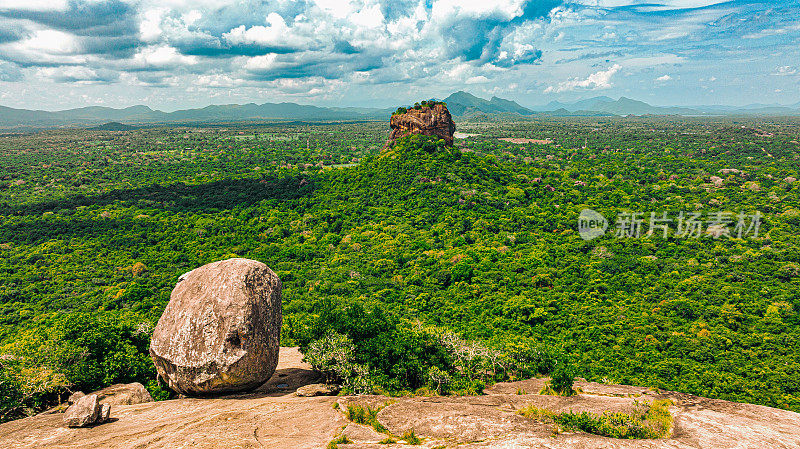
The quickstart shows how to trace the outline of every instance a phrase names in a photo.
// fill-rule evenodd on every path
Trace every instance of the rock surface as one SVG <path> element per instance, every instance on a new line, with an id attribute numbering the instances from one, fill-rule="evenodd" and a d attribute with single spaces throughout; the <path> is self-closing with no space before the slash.
<path id="1" fill-rule="evenodd" d="M 188 396 L 205 395 L 246 391 L 257 388 L 270 378 L 277 365 L 282 316 L 281 305 L 282 284 L 278 276 L 263 263 L 241 258 L 234 258 L 205 265 L 182 275 L 173 291 L 169 302 L 155 329 L 151 340 L 150 353 L 160 377 L 175 391 Z"/>
<path id="2" fill-rule="evenodd" d="M 99 421 L 99 423 L 107 422 L 110 418 L 111 405 L 109 404 L 101 404 L 101 411 Z"/>
<path id="3" fill-rule="evenodd" d="M 69 407 L 64 414 L 63 419 L 64 424 L 69 427 L 84 427 L 105 422 L 110 414 L 110 405 L 101 405 L 98 400 L 98 396 L 94 394 L 79 397 L 74 404 Z"/>
<path id="4" fill-rule="evenodd" d="M 100 404 L 116 405 L 130 405 L 154 401 L 150 394 L 141 383 L 136 382 L 128 384 L 115 384 L 93 393 L 97 394 Z"/>
<path id="5" fill-rule="evenodd" d="M 407 446 L 378 444 L 382 437 L 370 427 L 348 422 L 341 410 L 351 403 L 385 406 L 377 415 L 378 420 L 394 434 L 399 435 L 412 428 L 424 440 L 420 447 L 477 448 L 577 448 L 741 449 L 745 448 L 776 449 L 800 448 L 800 414 L 767 407 L 710 399 L 684 394 L 623 385 L 610 385 L 576 381 L 584 393 L 571 397 L 537 396 L 546 379 L 537 379 L 493 385 L 483 396 L 451 397 L 414 397 L 392 398 L 381 396 L 297 398 L 293 389 L 319 381 L 318 377 L 303 360 L 296 348 L 281 348 L 280 363 L 273 378 L 253 393 L 204 399 L 191 398 L 131 405 L 114 406 L 112 421 L 101 426 L 84 428 L 64 428 L 57 414 L 44 414 L 0 425 L 0 447 L 9 449 L 124 448 L 253 448 L 323 448 L 342 432 L 356 443 L 339 448 L 387 448 Z M 676 404 L 669 409 L 675 418 L 672 437 L 656 440 L 620 440 L 577 432 L 554 434 L 552 425 L 521 417 L 516 411 L 530 405 L 557 411 L 625 411 L 633 408 L 633 400 L 649 401 L 668 397 Z M 277 385 L 286 383 L 290 391 L 278 389 Z M 335 402 L 340 402 L 340 411 L 333 408 Z"/>
<path id="6" fill-rule="evenodd" d="M 321 383 L 319 384 L 314 384 L 306 385 L 301 387 L 296 390 L 296 395 L 302 397 L 326 396 L 335 395 L 340 391 L 341 387 L 337 385 L 334 385 Z"/>
<path id="7" fill-rule="evenodd" d="M 409 109 L 406 113 L 393 115 L 390 120 L 391 133 L 390 136 L 390 144 L 400 137 L 415 134 L 434 136 L 444 140 L 448 146 L 453 144 L 453 134 L 455 131 L 455 126 L 450 113 L 444 104 L 436 104 L 433 108 L 425 107 L 418 109 Z"/>
<path id="8" fill-rule="evenodd" d="M 67 401 L 69 405 L 71 405 L 78 401 L 81 397 L 87 396 L 82 391 L 78 391 L 69 396 Z"/>

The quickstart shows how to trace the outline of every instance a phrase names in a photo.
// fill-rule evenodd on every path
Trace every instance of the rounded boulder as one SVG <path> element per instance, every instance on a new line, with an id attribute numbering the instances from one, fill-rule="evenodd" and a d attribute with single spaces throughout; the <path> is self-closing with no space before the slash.
<path id="1" fill-rule="evenodd" d="M 181 394 L 192 396 L 248 391 L 257 388 L 269 379 L 274 372 L 278 361 L 280 334 L 282 319 L 282 283 L 276 274 L 261 262 L 240 258 L 234 258 L 205 265 L 182 275 L 172 292 L 169 303 L 154 329 L 149 351 L 159 375 L 171 389 Z"/>

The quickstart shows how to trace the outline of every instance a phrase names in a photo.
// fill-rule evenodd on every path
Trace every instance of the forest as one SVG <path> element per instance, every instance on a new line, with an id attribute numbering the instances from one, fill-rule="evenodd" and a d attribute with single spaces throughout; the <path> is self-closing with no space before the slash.
<path id="1" fill-rule="evenodd" d="M 637 117 L 503 120 L 475 117 L 456 126 L 465 136 L 451 147 L 415 135 L 386 148 L 387 122 L 319 123 L 244 123 L 202 127 L 156 127 L 125 131 L 56 130 L 0 135 L 0 422 L 44 410 L 77 389 L 87 391 L 120 382 L 141 381 L 158 400 L 172 395 L 158 386 L 147 351 L 149 337 L 180 274 L 204 264 L 229 257 L 246 257 L 267 263 L 284 281 L 282 345 L 318 350 L 326 344 L 343 344 L 353 349 L 353 366 L 335 375 L 359 377 L 352 390 L 368 387 L 408 395 L 425 388 L 444 394 L 442 379 L 449 379 L 454 392 L 480 392 L 483 384 L 510 377 L 548 374 L 658 388 L 800 411 L 800 120 L 794 119 Z M 650 214 L 699 213 L 707 228 L 714 213 L 761 215 L 760 231 L 741 236 L 707 233 L 688 238 L 673 232 L 628 237 L 613 233 L 615 216 L 643 212 L 646 231 Z M 578 215 L 587 207 L 609 219 L 611 231 L 587 241 L 578 234 Z M 468 356 L 457 348 L 475 348 Z"/>

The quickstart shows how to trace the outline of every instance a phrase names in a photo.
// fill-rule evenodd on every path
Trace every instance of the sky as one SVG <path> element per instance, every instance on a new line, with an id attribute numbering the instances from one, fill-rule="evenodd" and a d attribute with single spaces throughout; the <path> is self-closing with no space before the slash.
<path id="1" fill-rule="evenodd" d="M 19 108 L 54 110 L 95 105 L 121 107 L 141 104 L 167 111 L 217 104 L 284 101 L 325 106 L 391 107 L 428 98 L 442 98 L 460 89 L 485 98 L 495 96 L 514 100 L 529 108 L 556 100 L 565 102 L 597 96 L 629 97 L 656 105 L 698 105 L 797 104 L 800 100 L 800 1 L 635 0 L 354 0 L 256 1 L 245 0 L 0 0 L 0 105 Z"/>

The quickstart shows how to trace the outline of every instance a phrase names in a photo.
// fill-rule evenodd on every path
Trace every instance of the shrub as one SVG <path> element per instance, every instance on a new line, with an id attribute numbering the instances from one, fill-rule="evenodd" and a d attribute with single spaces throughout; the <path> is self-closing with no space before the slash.
<path id="1" fill-rule="evenodd" d="M 537 343 L 530 339 L 514 339 L 504 345 L 504 351 L 507 358 L 506 365 L 511 374 L 518 378 L 526 378 L 538 375 L 548 375 L 552 373 L 557 363 L 559 355 L 555 350 L 542 344 Z"/>
<path id="2" fill-rule="evenodd" d="M 126 320 L 111 316 L 108 312 L 84 313 L 60 314 L 44 323 L 42 327 L 17 335 L 13 342 L 4 346 L 0 352 L 6 354 L 0 365 L 0 419 L 11 419 L 34 414 L 59 403 L 67 388 L 73 390 L 92 391 L 114 383 L 140 382 L 147 387 L 155 399 L 168 399 L 173 393 L 160 389 L 152 380 L 155 376 L 155 370 L 148 353 L 149 335 L 138 331 L 142 320 Z"/>
<path id="3" fill-rule="evenodd" d="M 31 365 L 26 360 L 17 358 L 0 362 L 0 422 L 6 421 L 32 415 L 58 402 L 61 396 L 67 392 L 68 381 L 64 375 L 48 367 Z"/>
<path id="4" fill-rule="evenodd" d="M 0 369 L 0 423 L 4 422 L 11 419 L 15 419 L 19 413 L 19 409 L 22 404 L 22 398 L 20 386 L 18 381 L 3 365 Z"/>
<path id="5" fill-rule="evenodd" d="M 550 386 L 558 395 L 569 396 L 574 394 L 573 388 L 574 380 L 574 368 L 563 361 L 559 361 L 551 374 Z"/>
<path id="6" fill-rule="evenodd" d="M 379 308 L 366 310 L 360 303 L 343 307 L 339 305 L 321 308 L 319 321 L 312 326 L 311 335 L 321 335 L 316 339 L 326 339 L 331 332 L 338 334 L 338 344 L 348 344 L 348 355 L 344 368 L 334 373 L 350 390 L 367 393 L 375 383 L 390 391 L 413 390 L 425 384 L 427 380 L 425 376 L 429 366 L 439 366 L 446 371 L 450 369 L 445 352 L 440 346 L 434 333 L 387 315 Z M 330 348 L 331 344 L 316 343 L 313 338 L 305 348 L 301 340 L 301 349 L 306 355 L 306 359 L 317 369 L 325 369 L 326 364 L 317 362 L 321 349 Z M 344 343 L 341 336 L 345 336 L 349 343 Z"/>
<path id="7" fill-rule="evenodd" d="M 349 337 L 335 332 L 330 332 L 324 338 L 312 342 L 304 354 L 304 360 L 323 375 L 326 383 L 341 382 L 344 388 L 355 394 L 370 394 L 373 390 L 373 384 L 369 377 L 369 371 L 367 367 L 355 362 L 354 353 L 355 347 Z"/>
<path id="8" fill-rule="evenodd" d="M 352 342 L 347 336 L 334 332 L 330 332 L 323 338 L 312 342 L 304 354 L 304 361 L 312 365 L 313 368 L 321 373 L 327 383 L 344 380 L 353 363 L 353 355 L 355 348 Z"/>
<path id="9" fill-rule="evenodd" d="M 296 328 L 304 330 L 295 334 L 307 361 L 330 381 L 342 381 L 344 389 L 356 393 L 371 393 L 376 385 L 387 394 L 414 391 L 426 386 L 440 394 L 481 394 L 485 384 L 508 379 L 511 373 L 529 376 L 533 373 L 550 372 L 556 358 L 555 353 L 531 341 L 526 341 L 512 353 L 504 349 L 494 349 L 479 341 L 463 339 L 454 332 L 427 326 L 388 314 L 378 307 L 368 308 L 359 303 L 344 304 L 323 300 L 314 306 L 318 314 L 314 322 Z"/>

